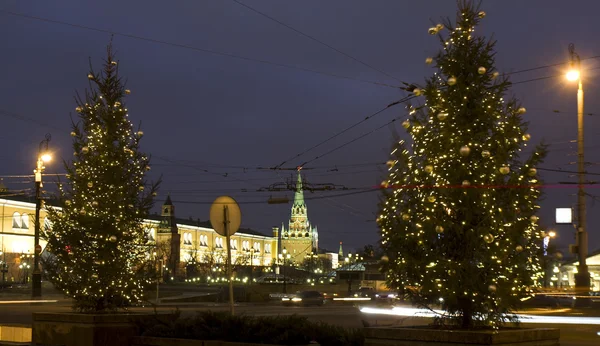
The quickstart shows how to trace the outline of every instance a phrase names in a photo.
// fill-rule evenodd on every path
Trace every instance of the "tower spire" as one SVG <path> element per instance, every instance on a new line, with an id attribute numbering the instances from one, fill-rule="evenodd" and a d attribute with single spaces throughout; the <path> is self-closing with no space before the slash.
<path id="1" fill-rule="evenodd" d="M 304 206 L 305 202 L 304 203 L 303 189 L 302 180 L 300 170 L 303 168 L 299 167 L 298 166 L 298 170 L 296 188 L 294 198 L 294 202 L 293 206 L 295 207 L 300 206 Z"/>

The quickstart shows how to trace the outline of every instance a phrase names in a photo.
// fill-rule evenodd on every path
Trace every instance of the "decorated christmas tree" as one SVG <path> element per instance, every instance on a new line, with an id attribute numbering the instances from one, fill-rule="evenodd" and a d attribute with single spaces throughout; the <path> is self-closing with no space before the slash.
<path id="1" fill-rule="evenodd" d="M 429 29 L 429 33 L 440 39 L 442 50 L 434 57 L 426 59 L 426 63 L 435 65 L 436 71 L 421 87 L 411 84 L 410 88 L 421 104 L 408 106 L 408 119 L 401 123 L 412 139 L 407 143 L 401 141 L 394 146 L 387 179 L 382 183 L 384 190 L 378 222 L 387 259 L 383 266 L 389 286 L 405 293 L 420 306 L 435 309 L 442 306 L 445 310 L 438 322 L 456 324 L 463 328 L 482 326 L 497 328 L 507 321 L 515 320 L 514 309 L 537 283 L 541 269 L 537 254 L 542 241 L 537 215 L 540 183 L 536 168 L 545 155 L 545 147 L 541 144 L 524 155 L 530 136 L 523 118 L 526 111 L 516 100 L 505 98 L 511 83 L 495 69 L 494 50 L 495 42 L 476 35 L 475 30 L 486 14 L 470 1 L 460 1 L 455 27 L 450 20 Z"/>
<path id="2" fill-rule="evenodd" d="M 151 184 L 146 181 L 145 175 L 149 169 L 149 157 L 139 150 L 139 144 L 144 132 L 134 129 L 129 120 L 125 97 L 130 93 L 119 76 L 117 62 L 109 44 L 103 70 L 100 74 L 91 69 L 88 75 L 90 86 L 84 97 L 76 96 L 78 120 L 73 122 L 72 131 L 74 155 L 72 162 L 65 162 L 68 183 L 59 185 L 61 209 L 48 207 L 50 227 L 44 230 L 44 238 L 48 241 L 47 251 L 53 255 L 43 264 L 48 278 L 56 287 L 74 299 L 74 309 L 83 312 L 111 311 L 129 306 L 142 300 L 144 281 L 136 272 L 145 260 L 148 250 L 147 238 L 142 223 L 152 206 L 158 183 Z"/>

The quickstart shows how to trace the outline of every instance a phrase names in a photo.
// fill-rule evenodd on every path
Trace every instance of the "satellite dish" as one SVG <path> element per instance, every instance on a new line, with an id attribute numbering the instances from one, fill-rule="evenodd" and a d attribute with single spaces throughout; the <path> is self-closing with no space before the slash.
<path id="1" fill-rule="evenodd" d="M 222 236 L 231 236 L 237 232 L 241 224 L 241 211 L 236 201 L 231 196 L 220 196 L 212 203 L 210 210 L 210 221 L 213 228 L 216 232 Z"/>

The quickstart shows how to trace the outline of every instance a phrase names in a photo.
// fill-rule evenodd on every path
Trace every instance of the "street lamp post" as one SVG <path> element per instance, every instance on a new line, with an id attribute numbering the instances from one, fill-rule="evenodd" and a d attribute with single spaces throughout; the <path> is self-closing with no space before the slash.
<path id="1" fill-rule="evenodd" d="M 249 251 L 251 252 L 250 265 L 250 285 L 252 284 L 253 280 L 253 273 L 254 267 L 253 269 L 253 264 L 255 249 L 253 248 Z"/>
<path id="2" fill-rule="evenodd" d="M 578 221 L 576 235 L 577 250 L 579 263 L 577 268 L 578 272 L 575 275 L 575 286 L 578 291 L 588 292 L 590 285 L 590 277 L 586 260 L 588 253 L 588 237 L 586 229 L 586 198 L 584 189 L 585 179 L 584 140 L 584 96 L 582 84 L 579 55 L 575 51 L 574 44 L 570 44 L 569 49 L 571 64 L 571 68 L 566 76 L 568 80 L 578 82 L 577 102 L 578 136 L 577 140 L 578 154 L 578 190 L 577 215 Z"/>
<path id="3" fill-rule="evenodd" d="M 48 150 L 48 144 L 51 138 L 50 134 L 47 134 L 44 140 L 40 142 L 36 165 L 36 169 L 34 170 L 36 191 L 36 205 L 34 239 L 34 265 L 32 277 L 32 298 L 40 298 L 42 294 L 41 285 L 41 269 L 39 263 L 39 259 L 41 251 L 41 246 L 39 245 L 40 229 L 40 213 L 42 202 L 41 192 L 42 184 L 42 175 L 44 168 L 44 163 L 51 161 L 51 156 Z"/>

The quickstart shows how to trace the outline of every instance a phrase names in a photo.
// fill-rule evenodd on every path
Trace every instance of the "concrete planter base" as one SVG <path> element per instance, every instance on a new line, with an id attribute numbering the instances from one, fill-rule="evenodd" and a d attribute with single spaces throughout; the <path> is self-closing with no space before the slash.
<path id="1" fill-rule="evenodd" d="M 395 345 L 400 346 L 454 346 L 463 345 L 472 346 L 495 345 L 540 346 L 559 346 L 560 333 L 559 329 L 550 328 L 520 329 L 506 329 L 498 331 L 476 331 L 454 330 L 445 330 L 428 327 L 419 326 L 417 327 L 400 327 L 396 328 L 384 327 L 375 327 L 365 328 L 365 346 Z"/>
<path id="2" fill-rule="evenodd" d="M 129 346 L 131 337 L 138 336 L 137 323 L 147 320 L 160 319 L 169 319 L 175 316 L 171 314 L 137 314 L 133 313 L 99 314 L 65 313 L 33 313 L 32 345 L 53 346 L 57 345 L 64 346 Z"/>
<path id="3" fill-rule="evenodd" d="M 135 337 L 131 339 L 131 346 L 275 346 L 277 345 L 260 344 L 250 343 L 234 342 L 230 342 L 215 340 L 200 340 L 178 339 L 165 338 L 151 337 Z M 318 344 L 313 344 L 311 345 L 305 345 L 308 346 L 318 346 Z"/>

